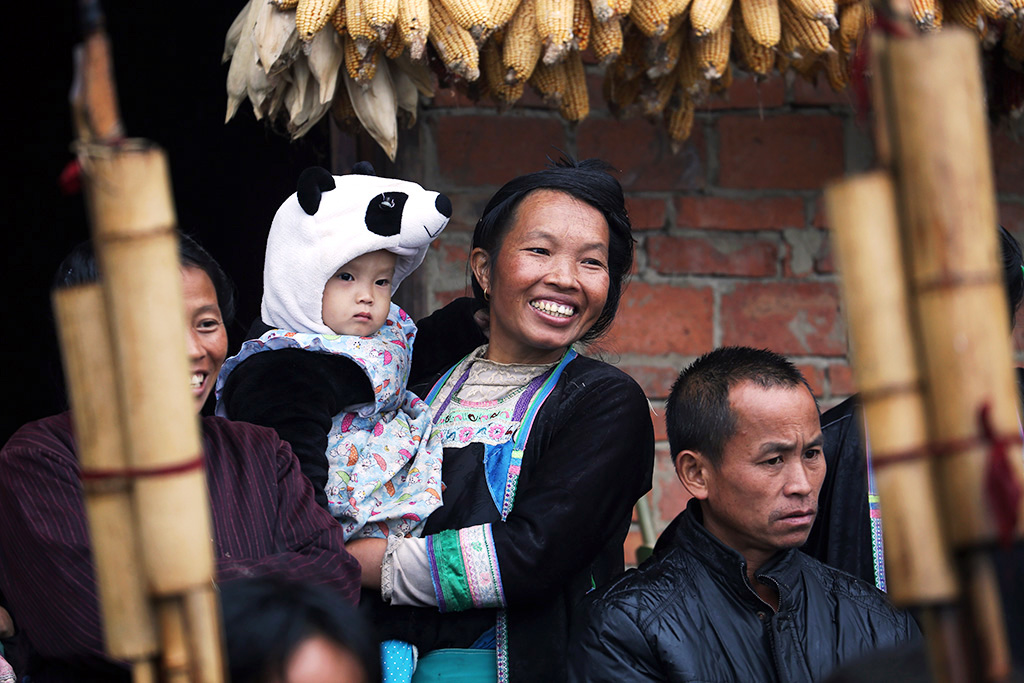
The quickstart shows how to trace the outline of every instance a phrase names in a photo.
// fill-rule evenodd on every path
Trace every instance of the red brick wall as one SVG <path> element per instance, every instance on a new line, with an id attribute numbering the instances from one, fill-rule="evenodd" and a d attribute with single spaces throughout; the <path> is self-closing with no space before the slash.
<path id="1" fill-rule="evenodd" d="M 468 292 L 465 265 L 472 228 L 491 192 L 514 175 L 537 169 L 561 149 L 579 158 L 600 157 L 615 165 L 625 191 L 637 241 L 637 260 L 633 279 L 624 294 L 616 324 L 595 351 L 636 378 L 652 401 L 659 441 L 652 505 L 659 531 L 685 504 L 685 493 L 672 472 L 661 416 L 663 401 L 678 370 L 696 356 L 721 344 L 766 346 L 790 356 L 806 374 L 824 408 L 855 391 L 846 356 L 846 336 L 820 196 L 824 182 L 870 167 L 873 154 L 868 124 L 856 114 L 848 93 L 836 95 L 826 86 L 775 77 L 761 84 L 738 76 L 726 100 L 716 99 L 698 112 L 692 138 L 674 154 L 661 127 L 639 118 L 617 121 L 601 106 L 599 73 L 591 73 L 591 115 L 577 127 L 570 126 L 531 95 L 510 112 L 500 114 L 492 107 L 467 101 L 450 92 L 441 92 L 399 149 L 400 171 L 451 196 L 455 209 L 452 223 L 432 250 L 418 278 L 431 307 Z M 999 180 L 1002 220 L 1012 230 L 1024 233 L 1024 159 L 1016 143 L 998 135 L 994 157 Z M 640 539 L 636 531 L 627 546 L 627 560 Z"/>

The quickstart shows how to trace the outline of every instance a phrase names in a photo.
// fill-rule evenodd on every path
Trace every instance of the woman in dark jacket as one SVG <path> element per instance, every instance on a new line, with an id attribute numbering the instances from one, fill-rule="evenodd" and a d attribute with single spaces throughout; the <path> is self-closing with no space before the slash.
<path id="1" fill-rule="evenodd" d="M 477 348 L 424 388 L 444 441 L 443 506 L 429 517 L 423 538 L 366 539 L 348 545 L 364 566 L 364 586 L 381 587 L 380 594 L 363 600 L 374 604 L 379 635 L 416 644 L 421 658 L 414 682 L 428 676 L 481 673 L 458 680 L 564 680 L 565 649 L 575 605 L 587 591 L 623 570 L 622 547 L 635 501 L 650 488 L 653 459 L 653 432 L 647 400 L 637 383 L 614 367 L 576 353 L 574 345 L 595 339 L 611 325 L 632 260 L 633 242 L 620 185 L 599 161 L 567 162 L 511 180 L 491 199 L 475 229 L 470 260 L 474 293 L 489 309 L 489 343 Z M 430 347 L 415 349 L 420 368 L 432 361 L 421 356 Z"/>

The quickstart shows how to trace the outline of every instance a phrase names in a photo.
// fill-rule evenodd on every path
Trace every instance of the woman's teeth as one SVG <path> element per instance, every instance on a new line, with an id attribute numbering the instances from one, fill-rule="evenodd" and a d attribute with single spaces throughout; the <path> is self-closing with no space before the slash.
<path id="1" fill-rule="evenodd" d="M 207 374 L 203 373 L 194 373 L 191 378 L 191 388 L 195 390 L 200 388 L 205 380 Z"/>
<path id="2" fill-rule="evenodd" d="M 571 306 L 545 301 L 534 301 L 529 304 L 536 309 L 554 316 L 565 317 L 571 317 L 574 313 L 575 309 Z"/>

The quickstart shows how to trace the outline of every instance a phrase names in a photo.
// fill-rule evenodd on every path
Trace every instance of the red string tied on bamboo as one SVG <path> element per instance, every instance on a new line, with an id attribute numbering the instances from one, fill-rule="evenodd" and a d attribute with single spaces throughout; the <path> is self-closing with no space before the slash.
<path id="1" fill-rule="evenodd" d="M 1024 491 L 1017 480 L 1009 459 L 1012 446 L 1020 444 L 1022 439 L 1017 435 L 1012 436 L 1000 435 L 996 432 L 991 422 L 991 405 L 986 403 L 979 410 L 979 425 L 982 435 L 989 444 L 989 452 L 985 482 L 987 497 L 990 503 L 995 520 L 1000 542 L 1005 547 L 1009 547 L 1012 543 L 1019 519 L 1021 501 Z"/>

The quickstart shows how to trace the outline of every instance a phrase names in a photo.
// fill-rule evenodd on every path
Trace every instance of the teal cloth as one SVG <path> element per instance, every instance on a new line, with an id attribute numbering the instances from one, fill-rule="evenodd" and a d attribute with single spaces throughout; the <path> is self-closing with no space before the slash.
<path id="1" fill-rule="evenodd" d="M 495 683 L 497 679 L 497 661 L 496 650 L 447 648 L 433 651 L 420 658 L 412 678 L 412 683 L 431 683 L 439 681 L 465 683 Z"/>

